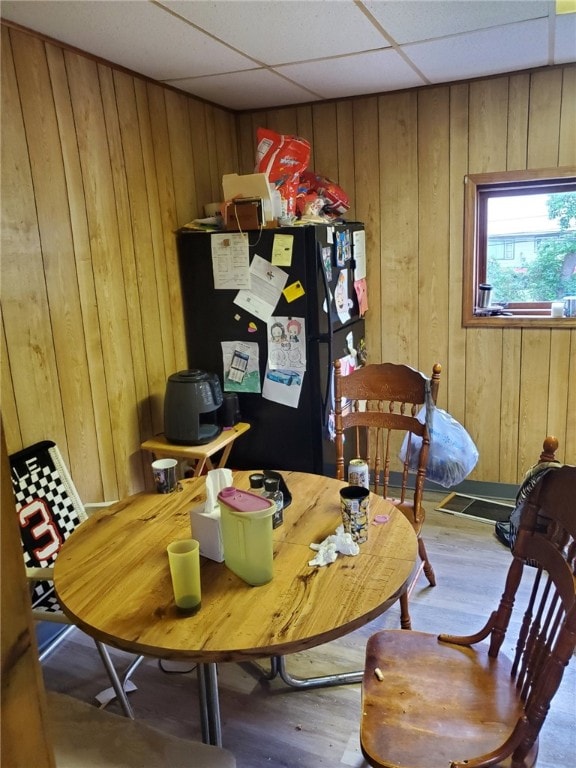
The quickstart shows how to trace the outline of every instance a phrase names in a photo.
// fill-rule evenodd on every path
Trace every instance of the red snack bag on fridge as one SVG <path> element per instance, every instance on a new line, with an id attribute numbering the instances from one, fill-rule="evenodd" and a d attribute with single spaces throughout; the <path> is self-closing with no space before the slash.
<path id="1" fill-rule="evenodd" d="M 271 185 L 280 192 L 283 199 L 287 201 L 287 212 L 292 216 L 295 212 L 295 201 L 300 175 L 307 167 L 310 157 L 310 145 L 308 141 L 296 136 L 282 135 L 265 128 L 257 128 L 256 173 L 265 173 Z"/>
<path id="2" fill-rule="evenodd" d="M 324 208 L 325 211 L 332 214 L 343 214 L 350 208 L 349 198 L 341 187 L 326 177 L 305 170 L 301 175 L 301 182 L 308 184 L 310 191 L 314 191 L 326 200 Z"/>

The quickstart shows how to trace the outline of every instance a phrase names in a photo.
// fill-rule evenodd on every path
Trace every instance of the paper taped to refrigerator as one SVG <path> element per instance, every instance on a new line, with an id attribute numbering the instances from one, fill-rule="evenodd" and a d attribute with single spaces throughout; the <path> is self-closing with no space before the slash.
<path id="1" fill-rule="evenodd" d="M 288 274 L 283 270 L 256 254 L 255 254 L 250 267 L 250 290 L 239 290 L 233 302 L 258 318 L 268 322 L 275 309 L 288 278 Z"/>

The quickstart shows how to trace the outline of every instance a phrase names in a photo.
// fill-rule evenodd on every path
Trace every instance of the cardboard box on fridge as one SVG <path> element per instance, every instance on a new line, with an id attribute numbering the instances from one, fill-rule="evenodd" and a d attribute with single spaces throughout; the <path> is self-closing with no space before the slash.
<path id="1" fill-rule="evenodd" d="M 224 200 L 228 202 L 238 198 L 260 199 L 262 202 L 262 221 L 263 225 L 273 222 L 274 218 L 273 201 L 273 193 L 265 173 L 254 174 L 241 175 L 235 174 L 225 174 L 222 178 L 222 183 Z"/>

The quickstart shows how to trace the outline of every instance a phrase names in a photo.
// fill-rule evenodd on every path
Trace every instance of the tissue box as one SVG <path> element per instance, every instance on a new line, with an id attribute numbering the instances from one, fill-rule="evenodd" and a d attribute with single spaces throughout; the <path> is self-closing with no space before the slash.
<path id="1" fill-rule="evenodd" d="M 220 513 L 219 506 L 210 512 L 204 512 L 204 504 L 192 509 L 190 513 L 190 519 L 193 538 L 199 541 L 199 547 L 201 555 L 217 562 L 224 562 L 224 550 L 221 530 Z"/>

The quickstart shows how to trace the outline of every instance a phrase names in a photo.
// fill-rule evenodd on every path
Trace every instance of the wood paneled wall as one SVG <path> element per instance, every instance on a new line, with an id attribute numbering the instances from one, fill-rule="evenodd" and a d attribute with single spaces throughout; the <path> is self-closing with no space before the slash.
<path id="1" fill-rule="evenodd" d="M 559 458 L 576 464 L 576 331 L 568 329 L 465 329 L 461 327 L 464 176 L 470 173 L 576 165 L 576 67 L 570 65 L 471 82 L 242 115 L 237 119 L 241 172 L 249 172 L 253 166 L 255 129 L 260 124 L 281 132 L 297 132 L 312 143 L 311 169 L 338 181 L 354 201 L 349 215 L 365 222 L 367 233 L 369 301 L 366 332 L 369 360 L 400 362 L 430 373 L 435 360 L 444 366 L 438 403 L 466 426 L 479 448 L 480 460 L 469 480 L 517 484 L 537 454 L 547 433 L 556 435 L 560 442 Z"/>
<path id="2" fill-rule="evenodd" d="M 310 105 L 235 115 L 36 37 L 2 25 L 2 249 L 1 284 L 2 356 L 1 398 L 9 453 L 40 439 L 55 439 L 67 459 L 82 497 L 87 501 L 110 500 L 142 488 L 149 479 L 140 441 L 162 430 L 162 403 L 167 375 L 186 366 L 182 311 L 173 230 L 202 213 L 204 203 L 220 199 L 222 173 L 253 172 L 257 126 L 305 136 L 312 144 L 311 168 L 339 182 L 353 202 L 348 216 L 366 222 L 370 294 L 366 336 L 371 360 L 405 362 L 428 372 L 437 359 L 444 365 L 439 402 L 469 429 L 482 456 L 471 479 L 515 484 L 550 432 L 560 438 L 560 457 L 576 462 L 576 331 L 461 328 L 463 180 L 466 173 L 576 164 L 576 69 L 573 65 L 459 84 Z"/>
<path id="3" fill-rule="evenodd" d="M 149 472 L 140 450 L 141 440 L 163 430 L 162 406 L 167 376 L 187 366 L 174 230 L 202 213 L 202 204 L 221 198 L 221 174 L 238 171 L 234 115 L 17 30 L 2 26 L 2 382 L 2 407 L 9 453 L 43 438 L 56 440 L 66 458 L 82 497 L 88 501 L 116 498 L 142 488 Z"/>

